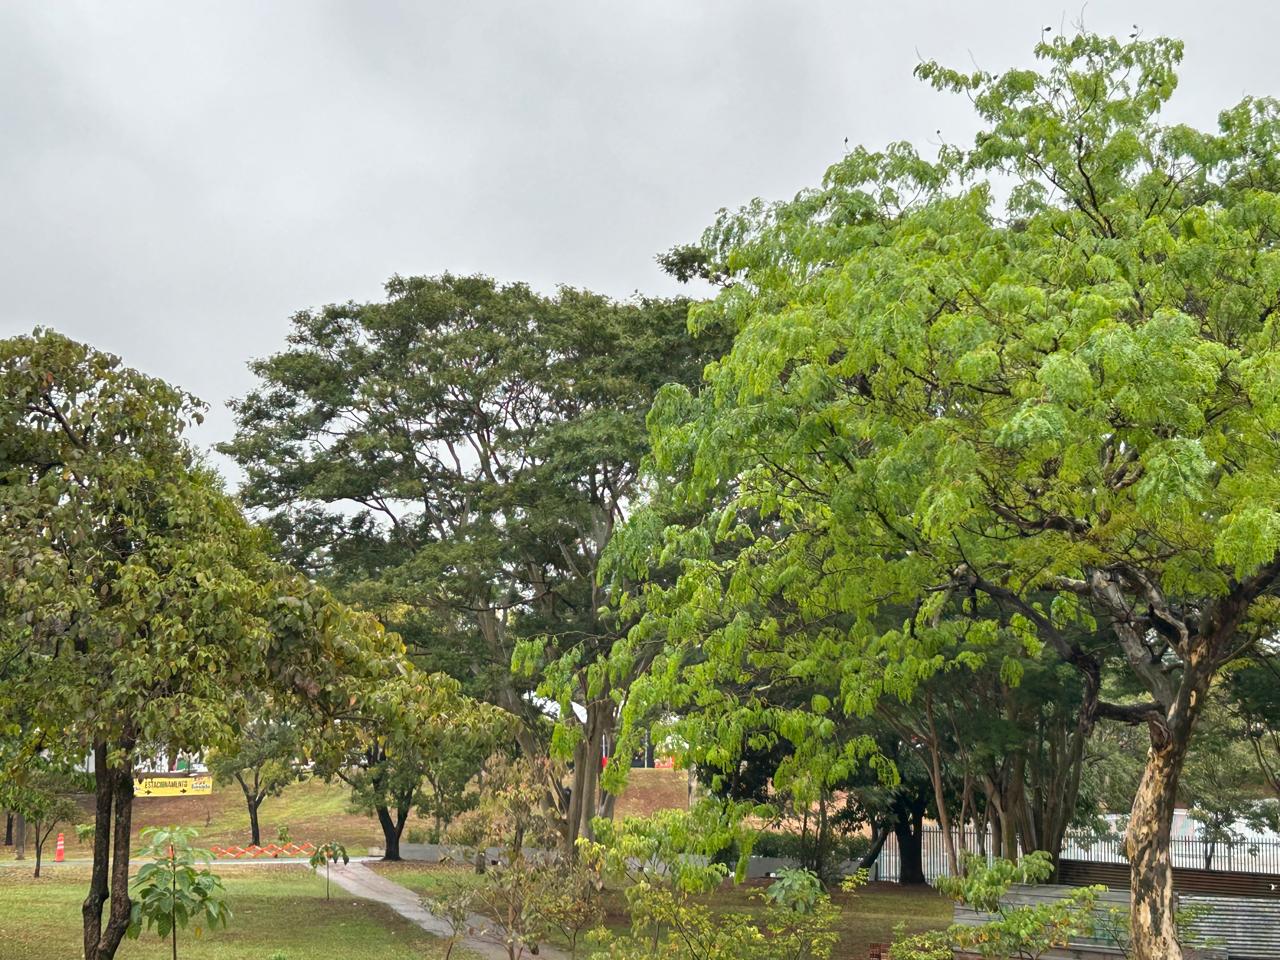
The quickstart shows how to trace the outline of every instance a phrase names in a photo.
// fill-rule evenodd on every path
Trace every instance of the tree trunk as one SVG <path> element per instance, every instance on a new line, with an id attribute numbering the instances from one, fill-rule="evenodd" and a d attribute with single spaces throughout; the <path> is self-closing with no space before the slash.
<path id="1" fill-rule="evenodd" d="M 962 866 L 956 848 L 950 815 L 946 803 L 944 775 L 941 758 L 942 746 L 936 731 L 933 717 L 931 701 L 926 693 L 925 704 L 925 711 L 929 729 L 928 746 L 930 761 L 928 768 L 933 790 L 938 823 L 941 833 L 949 869 L 952 876 L 962 876 Z"/>
<path id="2" fill-rule="evenodd" d="M 859 860 L 855 868 L 857 870 L 869 869 L 875 864 L 879 857 L 890 830 L 884 823 L 877 823 L 874 829 L 870 846 Z"/>
<path id="3" fill-rule="evenodd" d="M 246 781 L 239 771 L 234 774 L 235 779 L 241 787 L 245 800 L 250 822 L 251 836 L 251 845 L 261 846 L 261 838 L 258 814 L 259 807 L 264 798 L 264 794 L 259 793 L 259 783 L 258 772 L 256 768 L 252 786 Z"/>
<path id="4" fill-rule="evenodd" d="M 1125 840 L 1125 850 L 1131 866 L 1131 903 L 1132 957 L 1136 960 L 1177 960 L 1183 956 L 1175 925 L 1173 877 L 1170 856 L 1170 835 L 1179 778 L 1186 752 L 1186 736 L 1173 736 L 1153 730 L 1153 743 L 1148 753 L 1147 762 L 1135 796 Z"/>
<path id="5" fill-rule="evenodd" d="M 384 835 L 384 861 L 401 861 L 400 840 L 404 822 L 403 817 L 399 823 L 392 817 L 390 809 L 384 806 L 375 807 L 376 814 Z"/>
<path id="6" fill-rule="evenodd" d="M 41 873 L 43 848 L 44 844 L 42 836 L 41 825 L 39 821 L 34 822 L 34 837 L 35 859 L 33 878 L 39 878 Z"/>
<path id="7" fill-rule="evenodd" d="M 95 805 L 95 826 L 90 888 L 82 907 L 83 953 L 85 960 L 93 960 L 98 954 L 98 945 L 101 938 L 101 924 L 103 907 L 109 895 L 109 869 L 114 773 L 107 766 L 108 747 L 100 742 L 94 746 Z"/>
<path id="8" fill-rule="evenodd" d="M 923 836 L 922 827 L 922 817 L 914 817 L 907 821 L 899 820 L 894 827 L 894 832 L 898 842 L 900 862 L 899 883 L 904 885 L 923 884 L 927 882 L 923 866 L 922 845 Z"/>
<path id="9" fill-rule="evenodd" d="M 14 841 L 13 831 L 14 829 L 14 814 L 11 812 L 6 812 L 6 822 L 4 840 L 3 842 L 5 846 L 12 846 Z"/>
<path id="10" fill-rule="evenodd" d="M 108 921 L 98 948 L 98 954 L 91 960 L 113 960 L 130 923 L 132 903 L 128 891 L 131 844 L 131 821 L 133 797 L 133 783 L 131 770 L 119 768 L 116 772 L 113 793 L 114 812 L 113 853 L 111 872 L 111 895 Z"/>
<path id="11" fill-rule="evenodd" d="M 82 907 L 84 950 L 85 960 L 113 960 L 128 927 L 132 904 L 128 893 L 133 785 L 131 771 L 127 768 L 108 768 L 109 747 L 98 743 L 95 747 L 95 820 L 94 853 L 89 893 Z M 105 929 L 102 924 L 102 911 L 109 900 L 110 906 Z"/>
<path id="12" fill-rule="evenodd" d="M 261 799 L 251 798 L 247 800 L 247 807 L 249 816 L 251 833 L 251 843 L 256 846 L 261 846 L 261 839 L 259 817 L 258 813 Z"/>

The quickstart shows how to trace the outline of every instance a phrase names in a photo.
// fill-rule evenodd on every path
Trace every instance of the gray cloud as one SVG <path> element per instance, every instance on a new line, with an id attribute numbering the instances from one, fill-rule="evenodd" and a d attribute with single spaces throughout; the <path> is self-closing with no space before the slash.
<path id="1" fill-rule="evenodd" d="M 782 197 L 812 183 L 849 142 L 966 140 L 974 129 L 967 103 L 932 93 L 910 77 L 919 57 L 997 68 L 1026 61 L 1042 27 L 1078 18 L 1078 10 L 1039 2 L 766 2 L 762 0 L 419 3 L 395 2 L 29 3 L 0 5 L 0 336 L 45 324 L 123 355 L 128 362 L 191 389 L 214 407 L 196 441 L 209 444 L 231 433 L 224 401 L 251 385 L 244 361 L 279 349 L 292 311 L 327 302 L 375 297 L 389 274 L 481 271 L 547 288 L 566 282 L 620 295 L 674 290 L 653 264 L 654 253 L 698 235 L 717 209 L 759 196 Z M 1244 93 L 1280 93 L 1271 49 L 1280 14 L 1272 2 L 1095 2 L 1084 10 L 1091 30 L 1181 35 L 1189 48 L 1173 116 L 1203 125 Z"/>

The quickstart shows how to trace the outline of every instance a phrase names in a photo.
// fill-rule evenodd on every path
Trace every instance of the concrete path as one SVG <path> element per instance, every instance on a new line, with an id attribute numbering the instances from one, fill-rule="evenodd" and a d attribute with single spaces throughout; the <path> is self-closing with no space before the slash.
<path id="1" fill-rule="evenodd" d="M 454 933 L 447 922 L 429 911 L 422 905 L 419 895 L 384 876 L 380 875 L 358 860 L 352 860 L 348 865 L 333 865 L 331 877 L 333 881 L 353 895 L 384 904 L 398 914 L 431 934 L 444 938 L 450 938 Z M 508 952 L 499 935 L 488 932 L 489 922 L 483 917 L 473 915 L 468 917 L 468 930 L 459 940 L 459 946 L 488 960 L 508 960 Z M 541 960 L 569 960 L 569 954 L 557 948 L 542 944 L 536 955 Z M 526 950 L 525 956 L 531 958 L 535 955 Z"/>

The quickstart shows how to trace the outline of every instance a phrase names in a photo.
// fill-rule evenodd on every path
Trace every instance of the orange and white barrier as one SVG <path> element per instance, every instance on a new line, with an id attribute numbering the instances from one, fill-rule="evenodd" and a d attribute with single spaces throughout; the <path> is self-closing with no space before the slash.
<path id="1" fill-rule="evenodd" d="M 216 859 L 252 859 L 264 857 L 278 858 L 282 856 L 291 857 L 308 857 L 315 852 L 315 846 L 309 842 L 299 844 L 291 843 L 279 844 L 271 843 L 261 846 L 251 844 L 245 847 L 231 846 L 224 847 L 213 845 L 209 849 Z"/>

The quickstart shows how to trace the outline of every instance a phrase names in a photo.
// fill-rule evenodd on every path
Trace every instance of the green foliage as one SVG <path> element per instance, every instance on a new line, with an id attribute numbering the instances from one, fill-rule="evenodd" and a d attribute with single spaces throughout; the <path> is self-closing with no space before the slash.
<path id="1" fill-rule="evenodd" d="M 422 901 L 434 915 L 444 918 L 453 932 L 445 952 L 448 958 L 457 942 L 479 922 L 481 930 L 502 944 L 512 960 L 537 952 L 539 944 L 554 934 L 568 949 L 571 957 L 576 957 L 584 931 L 604 919 L 598 875 L 582 861 L 566 862 L 516 856 L 467 881 L 445 879 L 442 891 Z"/>
<path id="2" fill-rule="evenodd" d="M 626 891 L 632 924 L 628 933 L 614 935 L 602 929 L 593 935 L 602 955 L 613 960 L 645 960 L 656 956 L 677 960 L 827 960 L 838 938 L 833 928 L 839 912 L 824 894 L 819 894 L 810 910 L 798 910 L 786 905 L 766 902 L 756 914 L 718 913 L 682 891 L 643 883 Z"/>
<path id="3" fill-rule="evenodd" d="M 243 691 L 268 688 L 295 699 L 316 717 L 331 718 L 339 707 L 338 694 L 355 678 L 367 680 L 392 672 L 404 647 L 369 619 L 340 607 L 323 590 L 274 562 L 265 533 L 250 525 L 182 438 L 184 427 L 202 416 L 200 403 L 177 389 L 123 366 L 118 358 L 40 329 L 32 335 L 0 340 L 0 612 L 0 660 L 7 666 L 0 692 L 0 777 L 30 766 L 36 756 L 74 765 L 94 756 L 96 788 L 111 816 L 96 824 L 95 867 L 84 914 L 86 955 L 92 960 L 110 960 L 124 935 L 128 910 L 127 877 L 121 869 L 110 878 L 107 863 L 113 818 L 128 818 L 134 762 L 154 744 L 189 753 L 231 742 L 247 711 Z M 109 887 L 113 911 L 101 927 Z M 127 844 L 114 855 L 127 863 Z"/>
<path id="4" fill-rule="evenodd" d="M 766 899 L 776 906 L 806 914 L 813 913 L 823 893 L 822 883 L 817 875 L 808 870 L 794 869 L 784 869 L 779 871 L 776 881 L 768 887 L 765 893 Z"/>
<path id="5" fill-rule="evenodd" d="M 629 891 L 641 886 L 660 886 L 684 894 L 705 893 L 720 885 L 730 874 L 730 868 L 716 858 L 722 851 L 737 851 L 736 876 L 743 878 L 756 834 L 742 825 L 742 817 L 750 809 L 749 805 L 728 806 L 704 801 L 688 811 L 672 809 L 658 811 L 648 817 L 628 817 L 620 821 L 598 821 L 595 826 L 597 841 L 580 841 L 579 845 L 593 862 L 599 862 L 607 876 L 627 883 Z"/>
<path id="6" fill-rule="evenodd" d="M 1092 716 L 1139 722 L 1152 731 L 1149 776 L 1139 783 L 1130 855 L 1137 871 L 1159 862 L 1179 767 L 1215 675 L 1234 657 L 1249 658 L 1280 623 L 1276 518 L 1280 516 L 1280 342 L 1276 292 L 1280 287 L 1280 105 L 1252 96 L 1223 111 L 1213 132 L 1161 121 L 1183 49 L 1178 41 L 1056 35 L 1036 46 L 1037 68 L 963 73 L 924 63 L 920 78 L 971 99 L 982 126 L 971 148 L 945 145 L 931 158 L 900 142 L 878 152 L 857 148 L 829 169 L 822 185 L 788 202 L 725 213 L 699 243 L 709 270 L 727 279 L 716 300 L 694 309 L 691 322 L 733 331 L 733 347 L 707 368 L 700 393 L 675 384 L 659 393 L 651 416 L 653 501 L 610 551 L 620 583 L 675 566 L 679 577 L 633 589 L 623 613 L 643 618 L 619 658 L 661 645 L 647 678 L 631 688 L 626 708 L 632 732 L 662 713 L 692 712 L 686 739 L 695 758 L 731 770 L 749 741 L 787 738 L 799 747 L 784 774 L 821 782 L 875 756 L 873 743 L 829 743 L 837 716 L 866 716 L 887 703 L 918 703 L 934 680 L 996 666 L 1010 687 L 1042 656 L 1077 672 Z M 1174 949 L 1170 884 L 1134 884 L 1153 929 L 1138 932 L 1153 954 Z M 774 686 L 816 678 L 835 688 L 822 703 L 775 701 Z"/>
<path id="7" fill-rule="evenodd" d="M 254 706 L 250 719 L 241 727 L 239 736 L 233 745 L 211 751 L 208 757 L 208 766 L 216 781 L 223 784 L 236 783 L 243 793 L 251 820 L 252 843 L 260 843 L 257 814 L 259 807 L 266 798 L 278 795 L 299 777 L 302 740 L 299 727 L 302 718 L 289 716 L 264 696 L 253 696 Z M 288 842 L 288 837 L 281 837 L 278 842 Z"/>
<path id="8" fill-rule="evenodd" d="M 1073 938 L 1092 935 L 1095 927 L 1094 909 L 1098 895 L 1106 888 L 1096 886 L 1076 888 L 1057 901 L 1013 906 L 1005 898 L 1014 884 L 1036 884 L 1052 874 L 1052 861 L 1046 853 L 1038 850 L 1016 862 L 997 859 L 989 865 L 977 858 L 968 860 L 964 877 L 940 877 L 936 884 L 940 892 L 980 912 L 992 915 L 985 923 L 975 926 L 956 924 L 944 931 L 935 931 L 900 940 L 891 947 L 893 960 L 949 960 L 956 951 L 997 960 L 1034 960 L 1050 950 L 1066 946 Z"/>
<path id="9" fill-rule="evenodd" d="M 700 897 L 723 884 L 729 868 L 713 859 L 721 851 L 735 846 L 742 851 L 741 870 L 750 851 L 751 834 L 739 823 L 746 808 L 728 809 L 706 802 L 691 811 L 663 811 L 647 818 L 627 818 L 619 824 L 597 823 L 598 842 L 578 841 L 588 863 L 599 866 L 604 876 L 623 881 L 630 918 L 630 931 L 619 936 L 602 929 L 591 934 L 602 955 L 615 960 L 636 960 L 658 956 L 679 960 L 826 960 L 838 938 L 832 929 L 838 914 L 813 873 L 792 870 L 760 898 L 765 902 L 757 915 L 717 914 Z"/>
<path id="10" fill-rule="evenodd" d="M 1188 816 L 1198 823 L 1205 869 L 1222 868 L 1234 849 L 1247 839 L 1238 825 L 1245 825 L 1257 831 L 1274 832 L 1280 829 L 1280 800 L 1258 798 L 1259 768 L 1255 761 L 1257 743 L 1229 711 L 1223 697 L 1215 695 L 1211 698 L 1196 741 L 1189 755 L 1180 787 L 1181 794 L 1188 806 Z"/>
<path id="11" fill-rule="evenodd" d="M 142 836 L 148 847 L 145 854 L 153 859 L 140 868 L 130 885 L 135 896 L 128 933 L 131 938 L 138 938 L 145 929 L 153 929 L 160 938 L 172 937 L 174 957 L 177 953 L 177 930 L 192 925 L 196 936 L 200 937 L 205 927 L 212 929 L 227 925 L 232 915 L 226 901 L 222 881 L 207 868 L 199 871 L 196 866 L 198 859 L 208 863 L 212 856 L 191 846 L 197 832 L 192 827 L 174 827 L 144 829 Z"/>

